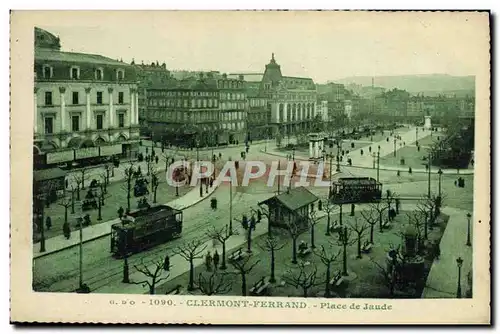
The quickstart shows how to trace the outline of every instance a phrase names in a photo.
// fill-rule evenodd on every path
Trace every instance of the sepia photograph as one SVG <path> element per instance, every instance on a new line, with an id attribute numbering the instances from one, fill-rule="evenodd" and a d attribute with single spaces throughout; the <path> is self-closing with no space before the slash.
<path id="1" fill-rule="evenodd" d="M 12 11 L 11 16 L 11 178 L 12 190 L 11 253 L 12 321 L 135 323 L 352 323 L 490 323 L 490 34 L 489 12 L 177 11 Z"/>

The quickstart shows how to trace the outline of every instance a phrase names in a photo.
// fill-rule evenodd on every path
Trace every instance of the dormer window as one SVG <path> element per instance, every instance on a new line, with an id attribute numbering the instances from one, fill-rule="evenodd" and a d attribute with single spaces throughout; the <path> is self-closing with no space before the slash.
<path id="1" fill-rule="evenodd" d="M 43 65 L 43 78 L 48 79 L 52 78 L 53 74 L 53 68 L 51 66 L 47 65 Z"/>
<path id="2" fill-rule="evenodd" d="M 103 69 L 101 68 L 99 68 L 95 70 L 95 79 L 98 80 L 103 80 Z"/>
<path id="3" fill-rule="evenodd" d="M 123 80 L 124 78 L 124 70 L 120 69 L 118 70 L 116 70 L 116 76 L 117 80 Z"/>
<path id="4" fill-rule="evenodd" d="M 76 66 L 72 66 L 70 69 L 70 78 L 74 80 L 75 80 L 79 79 L 80 73 L 80 68 Z"/>

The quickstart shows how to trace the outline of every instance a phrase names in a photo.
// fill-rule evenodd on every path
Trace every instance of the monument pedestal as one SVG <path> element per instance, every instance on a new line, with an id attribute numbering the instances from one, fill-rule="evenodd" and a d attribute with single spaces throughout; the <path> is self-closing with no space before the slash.
<path id="1" fill-rule="evenodd" d="M 313 133 L 309 134 L 309 159 L 312 160 L 316 160 L 321 159 L 323 155 L 324 145 L 324 135 L 320 133 Z"/>
<path id="2" fill-rule="evenodd" d="M 431 116 L 424 116 L 424 128 L 427 129 L 431 129 L 432 125 L 431 124 Z"/>

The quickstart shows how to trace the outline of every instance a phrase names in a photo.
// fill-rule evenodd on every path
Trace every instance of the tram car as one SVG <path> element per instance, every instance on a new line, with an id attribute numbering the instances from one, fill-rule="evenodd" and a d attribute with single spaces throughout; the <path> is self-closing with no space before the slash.
<path id="1" fill-rule="evenodd" d="M 111 252 L 114 258 L 122 258 L 127 255 L 139 252 L 157 245 L 180 237 L 182 230 L 182 211 L 173 208 L 165 205 L 159 205 L 145 209 L 134 211 L 122 218 L 122 222 L 111 225 Z"/>
<path id="2" fill-rule="evenodd" d="M 367 203 L 379 201 L 382 195 L 382 184 L 374 179 L 367 177 L 348 177 L 346 178 L 340 178 L 332 183 L 332 192 L 330 196 L 331 201 L 335 203 Z"/>

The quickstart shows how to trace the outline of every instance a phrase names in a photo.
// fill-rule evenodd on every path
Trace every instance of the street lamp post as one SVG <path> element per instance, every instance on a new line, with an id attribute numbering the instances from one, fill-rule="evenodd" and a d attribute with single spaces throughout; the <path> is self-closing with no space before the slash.
<path id="1" fill-rule="evenodd" d="M 129 276 L 129 271 L 127 245 L 127 239 L 126 237 L 122 239 L 124 243 L 122 246 L 123 248 L 123 252 L 122 254 L 124 259 L 123 268 L 123 277 L 122 282 L 125 283 L 130 283 Z M 122 226 L 125 226 L 126 221 L 125 217 L 121 217 Z"/>
<path id="2" fill-rule="evenodd" d="M 380 146 L 378 147 L 377 158 L 377 183 L 379 182 L 379 178 L 380 164 Z"/>
<path id="3" fill-rule="evenodd" d="M 295 161 L 295 147 L 293 147 L 292 150 L 292 160 Z"/>
<path id="4" fill-rule="evenodd" d="M 337 163 L 336 172 L 340 172 L 340 153 L 341 141 L 339 137 L 337 140 Z"/>
<path id="5" fill-rule="evenodd" d="M 80 216 L 76 218 L 79 225 L 79 284 L 80 290 L 83 286 L 83 225 L 82 227 L 83 218 Z"/>
<path id="6" fill-rule="evenodd" d="M 429 152 L 428 157 L 428 164 L 427 162 L 428 168 L 428 192 L 427 196 L 430 200 L 431 196 L 431 152 Z"/>
<path id="7" fill-rule="evenodd" d="M 470 229 L 471 218 L 471 214 L 469 213 L 467 213 L 467 240 L 466 244 L 467 246 L 471 246 Z"/>
<path id="8" fill-rule="evenodd" d="M 463 260 L 460 256 L 456 261 L 457 262 L 458 272 L 457 288 L 456 297 L 458 298 L 462 298 L 461 287 L 461 269 L 463 264 Z"/>
<path id="9" fill-rule="evenodd" d="M 393 153 L 395 158 L 396 156 L 396 136 L 394 136 L 394 152 Z"/>
<path id="10" fill-rule="evenodd" d="M 418 131 L 419 131 L 418 127 L 416 127 L 416 145 L 418 145 Z"/>
<path id="11" fill-rule="evenodd" d="M 443 170 L 442 172 L 441 167 L 438 171 L 439 178 L 438 181 L 438 195 L 441 199 L 442 192 L 441 185 Z"/>
<path id="12" fill-rule="evenodd" d="M 199 157 L 199 143 L 197 140 L 196 145 L 196 149 L 197 161 L 198 167 L 197 165 L 198 171 L 198 173 L 202 174 L 201 173 L 201 167 L 199 163 L 200 162 Z M 200 178 L 200 197 L 203 197 L 203 192 L 202 179 Z"/>

